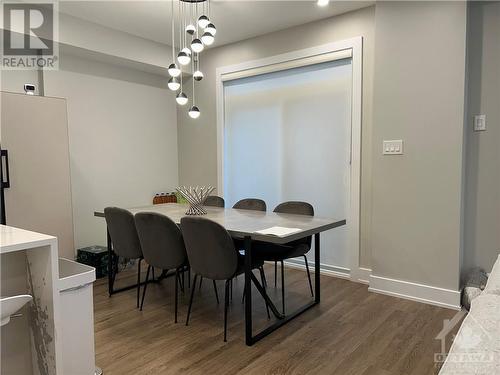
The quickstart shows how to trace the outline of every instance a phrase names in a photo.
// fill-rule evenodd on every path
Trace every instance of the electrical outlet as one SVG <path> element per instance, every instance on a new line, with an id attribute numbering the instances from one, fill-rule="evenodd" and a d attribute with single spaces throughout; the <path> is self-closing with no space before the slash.
<path id="1" fill-rule="evenodd" d="M 401 140 L 384 140 L 383 143 L 383 155 L 402 155 L 403 153 L 403 141 Z"/>
<path id="2" fill-rule="evenodd" d="M 483 113 L 483 115 L 475 115 L 474 118 L 474 131 L 485 131 L 486 129 L 486 117 Z"/>

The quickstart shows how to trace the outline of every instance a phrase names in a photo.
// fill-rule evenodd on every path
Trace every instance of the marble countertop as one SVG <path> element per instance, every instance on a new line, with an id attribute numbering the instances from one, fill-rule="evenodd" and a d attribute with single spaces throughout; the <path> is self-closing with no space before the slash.
<path id="1" fill-rule="evenodd" d="M 4 225 L 0 225 L 0 254 L 29 249 L 49 245 L 54 245 L 58 241 L 56 237 L 26 230 Z"/>

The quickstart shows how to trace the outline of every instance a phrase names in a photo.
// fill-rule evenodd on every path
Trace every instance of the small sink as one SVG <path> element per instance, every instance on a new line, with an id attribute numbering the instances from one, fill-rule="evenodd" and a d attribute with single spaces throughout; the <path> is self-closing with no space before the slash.
<path id="1" fill-rule="evenodd" d="M 0 325 L 1 326 L 5 325 L 10 322 L 10 317 L 24 306 L 24 305 L 32 300 L 32 295 L 18 295 L 16 296 L 8 297 L 4 297 L 0 298 L 0 312 L 1 316 Z"/>

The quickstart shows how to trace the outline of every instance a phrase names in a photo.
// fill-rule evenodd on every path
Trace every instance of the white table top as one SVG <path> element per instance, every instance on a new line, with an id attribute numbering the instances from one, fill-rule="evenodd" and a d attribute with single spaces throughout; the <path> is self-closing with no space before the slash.
<path id="1" fill-rule="evenodd" d="M 4 225 L 0 225 L 0 252 L 1 254 L 34 248 L 49 245 L 54 245 L 56 242 L 56 237 L 39 233 L 26 230 Z"/>
<path id="2" fill-rule="evenodd" d="M 258 240 L 280 244 L 285 243 L 341 226 L 346 224 L 346 219 L 340 219 L 324 218 L 313 216 L 299 215 L 236 209 L 230 208 L 221 208 L 204 206 L 208 213 L 200 217 L 203 217 L 214 221 L 225 227 L 234 238 L 243 238 L 248 235 L 254 240 Z M 189 205 L 174 203 L 163 204 L 146 206 L 128 209 L 134 214 L 141 212 L 153 212 L 162 214 L 170 218 L 179 225 L 181 217 L 185 217 Z M 257 231 L 269 228 L 276 226 L 294 228 L 300 229 L 300 231 L 286 236 L 280 237 L 255 233 Z M 103 212 L 96 212 L 94 216 L 103 216 Z"/>

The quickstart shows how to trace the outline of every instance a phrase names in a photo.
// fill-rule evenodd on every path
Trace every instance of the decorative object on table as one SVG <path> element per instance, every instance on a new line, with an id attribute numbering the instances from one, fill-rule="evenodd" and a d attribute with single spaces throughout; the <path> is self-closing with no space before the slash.
<path id="1" fill-rule="evenodd" d="M 210 186 L 206 187 L 205 186 L 201 187 L 187 187 L 183 186 L 176 189 L 189 203 L 190 205 L 186 215 L 203 215 L 207 213 L 207 212 L 203 206 L 205 199 L 214 191 L 214 187 Z"/>
<path id="2" fill-rule="evenodd" d="M 170 78 L 167 85 L 170 90 L 175 92 L 176 101 L 179 106 L 184 106 L 188 103 L 190 99 L 184 91 L 184 87 L 182 67 L 184 66 L 191 71 L 193 77 L 192 82 L 192 97 L 188 112 L 189 117 L 196 119 L 202 114 L 196 104 L 195 93 L 195 83 L 200 81 L 205 77 L 200 67 L 200 55 L 205 48 L 213 44 L 215 40 L 216 28 L 210 18 L 210 0 L 178 0 L 177 4 L 172 0 L 170 9 L 172 41 L 171 40 L 172 56 L 172 62 L 168 67 L 168 71 Z"/>
<path id="3" fill-rule="evenodd" d="M 176 191 L 175 194 L 177 201 L 177 203 L 182 204 L 189 204 L 189 203 L 180 192 Z"/>
<path id="4" fill-rule="evenodd" d="M 96 278 L 101 278 L 107 275 L 107 247 L 94 245 L 96 246 L 85 247 L 77 250 L 77 262 L 90 266 L 94 267 L 96 270 Z"/>
<path id="5" fill-rule="evenodd" d="M 168 193 L 162 192 L 160 193 L 156 193 L 154 198 L 153 199 L 153 203 L 154 205 L 158 204 L 173 203 L 177 203 L 177 198 L 175 194 L 176 193 Z"/>

